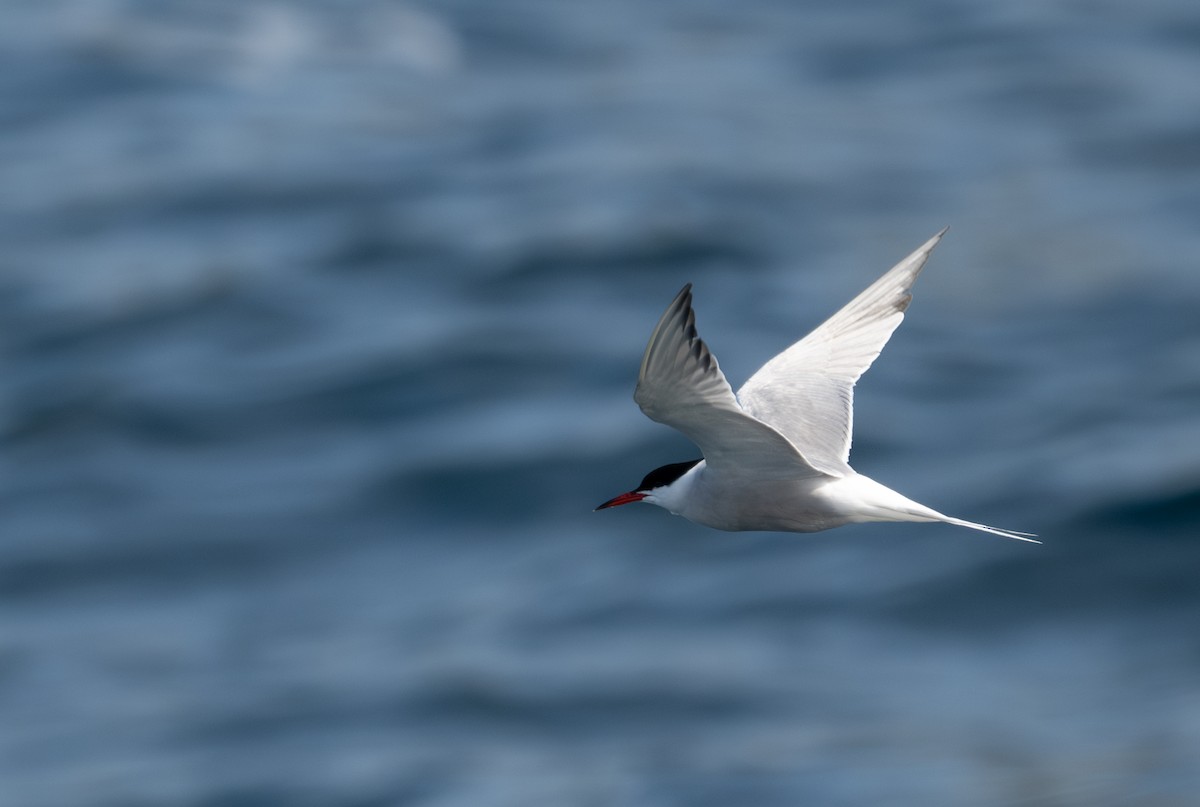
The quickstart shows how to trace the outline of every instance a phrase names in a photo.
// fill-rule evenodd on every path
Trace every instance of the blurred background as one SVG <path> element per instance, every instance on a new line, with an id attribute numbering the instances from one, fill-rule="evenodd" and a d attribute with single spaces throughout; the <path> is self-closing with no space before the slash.
<path id="1" fill-rule="evenodd" d="M 0 5 L 0 804 L 28 807 L 146 805 L 1195 805 L 1200 785 L 1200 12 L 1194 0 L 799 2 L 473 0 L 316 2 L 65 0 Z M 859 388 L 854 466 L 943 512 L 1044 536 L 1041 548 L 941 525 L 869 525 L 813 535 L 719 534 L 646 506 L 590 512 L 657 466 L 697 455 L 684 438 L 642 417 L 630 397 L 651 326 L 683 283 L 694 281 L 700 328 L 735 387 L 944 225 L 952 227 L 921 279 L 909 317 Z"/>

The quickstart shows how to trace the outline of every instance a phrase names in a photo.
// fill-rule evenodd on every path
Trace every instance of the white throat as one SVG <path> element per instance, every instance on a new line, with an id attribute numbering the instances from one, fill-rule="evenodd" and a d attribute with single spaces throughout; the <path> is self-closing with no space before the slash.
<path id="1" fill-rule="evenodd" d="M 642 501 L 663 507 L 673 514 L 678 515 L 684 514 L 702 470 L 706 464 L 702 461 L 690 469 L 683 475 L 670 484 L 657 488 L 652 489 Z"/>

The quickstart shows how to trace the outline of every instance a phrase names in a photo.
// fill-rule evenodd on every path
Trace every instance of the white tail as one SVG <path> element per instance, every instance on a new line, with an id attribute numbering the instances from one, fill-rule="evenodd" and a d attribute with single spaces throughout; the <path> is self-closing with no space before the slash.
<path id="1" fill-rule="evenodd" d="M 823 492 L 843 512 L 851 513 L 850 521 L 940 522 L 968 528 L 1016 540 L 1041 544 L 1035 534 L 997 528 L 945 515 L 910 499 L 865 476 L 856 473 L 834 480 L 828 484 Z"/>
<path id="2" fill-rule="evenodd" d="M 934 521 L 968 528 L 1017 540 L 1040 544 L 1036 534 L 1002 529 L 954 517 L 950 517 L 918 503 L 906 500 L 910 506 L 902 510 L 906 517 L 900 520 Z"/>
<path id="3" fill-rule="evenodd" d="M 1036 534 L 1027 533 L 997 528 L 977 523 L 938 514 L 942 522 L 958 526 L 965 527 L 1005 537 L 1017 540 L 1040 544 Z"/>
<path id="4" fill-rule="evenodd" d="M 1039 544 L 1036 534 L 1002 529 L 945 515 L 875 483 L 871 480 L 872 484 L 901 501 L 891 500 L 888 508 L 894 515 L 895 520 L 929 522 L 940 522 L 972 529 L 1016 540 Z M 858 479 L 866 479 L 859 474 Z"/>

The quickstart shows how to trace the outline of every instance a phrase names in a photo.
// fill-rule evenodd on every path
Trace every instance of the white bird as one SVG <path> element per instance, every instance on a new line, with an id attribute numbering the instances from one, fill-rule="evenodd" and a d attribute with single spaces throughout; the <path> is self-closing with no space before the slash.
<path id="1" fill-rule="evenodd" d="M 1000 529 L 944 515 L 854 471 L 848 463 L 851 442 L 853 386 L 873 362 L 903 318 L 914 281 L 945 232 L 944 228 L 808 335 L 766 363 L 735 394 L 711 352 L 696 332 L 690 283 L 681 290 L 654 328 L 643 358 L 634 397 L 645 416 L 681 431 L 701 449 L 703 459 L 667 465 L 648 473 L 637 488 L 601 504 L 597 510 L 640 501 L 661 506 L 696 523 L 727 531 L 756 530 L 814 532 L 853 523 L 882 521 L 943 522 L 1038 544 L 1033 534 Z"/>

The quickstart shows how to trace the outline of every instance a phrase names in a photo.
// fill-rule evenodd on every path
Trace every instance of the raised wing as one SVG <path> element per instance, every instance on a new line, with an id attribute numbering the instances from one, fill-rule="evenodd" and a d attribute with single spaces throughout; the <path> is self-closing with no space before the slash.
<path id="1" fill-rule="evenodd" d="M 854 384 L 874 361 L 900 322 L 911 300 L 911 287 L 932 251 L 944 234 L 945 228 L 885 274 L 816 329 L 765 364 L 738 390 L 737 397 L 745 411 L 784 434 L 815 468 L 832 475 L 843 475 L 851 471 L 848 462 L 852 436 Z"/>
<path id="2" fill-rule="evenodd" d="M 760 478 L 805 476 L 819 474 L 789 440 L 775 429 L 747 414 L 738 403 L 715 358 L 697 334 L 691 302 L 691 284 L 687 284 L 679 293 L 656 325 L 645 352 L 634 397 L 641 410 L 651 419 L 677 429 L 700 447 L 709 469 L 716 473 Z"/>

